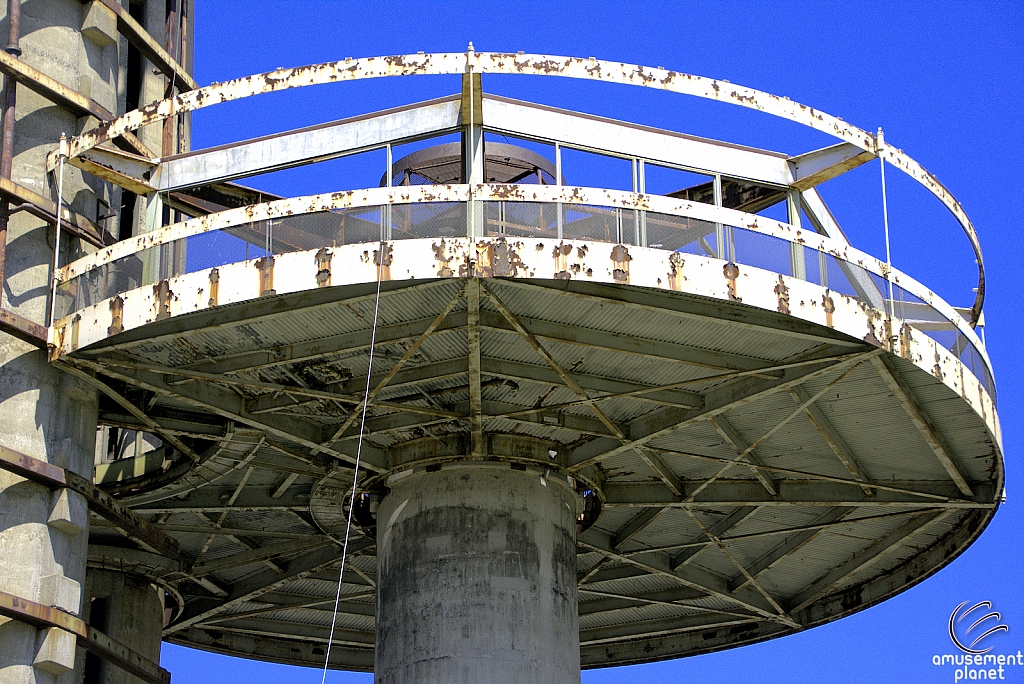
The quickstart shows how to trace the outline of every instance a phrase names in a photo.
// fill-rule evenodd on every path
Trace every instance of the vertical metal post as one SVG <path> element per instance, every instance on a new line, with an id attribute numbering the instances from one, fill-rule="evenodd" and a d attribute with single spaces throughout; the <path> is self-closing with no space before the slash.
<path id="1" fill-rule="evenodd" d="M 17 86 L 14 79 L 5 75 L 3 92 L 0 98 L 3 102 L 2 125 L 2 147 L 0 147 L 0 177 L 10 179 L 12 175 L 14 144 L 14 130 Z M 21 0 L 8 0 L 7 11 L 9 25 L 8 44 L 4 50 L 17 59 L 21 55 L 20 41 Z M 6 247 L 9 216 L 9 203 L 4 201 L 0 203 L 0 305 L 2 305 L 3 285 L 5 281 Z"/>
<path id="2" fill-rule="evenodd" d="M 49 312 L 47 326 L 52 328 L 56 312 L 57 272 L 59 267 L 60 241 L 62 226 L 63 200 L 63 185 L 65 161 L 67 157 L 67 138 L 62 132 L 59 144 L 58 156 L 59 160 L 58 175 L 57 199 L 53 261 L 51 273 L 51 287 Z"/>
<path id="3" fill-rule="evenodd" d="M 556 186 L 562 186 L 562 168 L 561 145 L 556 142 L 555 145 Z M 563 234 L 563 206 L 561 202 L 556 203 L 557 223 L 557 238 L 562 240 Z"/>
<path id="4" fill-rule="evenodd" d="M 637 158 L 631 158 L 632 176 L 632 191 L 637 194 L 643 194 L 643 182 L 642 178 L 643 170 L 643 162 Z M 642 226 L 645 218 L 644 212 L 636 208 L 633 213 L 634 215 L 634 244 L 642 246 L 646 244 L 644 237 L 645 231 Z"/>
<path id="5" fill-rule="evenodd" d="M 803 245 L 791 241 L 790 246 L 791 276 L 802 280 L 806 280 L 806 265 Z M 788 223 L 797 231 L 801 230 L 800 201 L 800 191 L 792 188 L 787 191 L 787 201 Z"/>
<path id="6" fill-rule="evenodd" d="M 389 197 L 388 203 L 385 208 L 385 227 L 382 233 L 381 240 L 388 240 L 392 239 L 392 203 Z M 385 147 L 386 155 L 386 187 L 392 187 L 393 175 L 393 162 L 392 147 L 389 142 Z"/>
<path id="7" fill-rule="evenodd" d="M 876 145 L 880 162 L 882 193 L 883 217 L 886 257 L 886 277 L 888 293 L 888 297 L 886 306 L 888 316 L 893 317 L 893 287 L 891 277 L 891 271 L 892 267 L 888 216 L 887 207 L 887 198 L 885 176 L 885 163 L 881 153 L 885 144 L 883 131 L 879 127 L 877 137 L 877 141 Z"/>
<path id="8" fill-rule="evenodd" d="M 468 235 L 472 238 L 479 238 L 485 230 L 485 218 L 483 214 L 483 206 L 475 197 L 476 186 L 485 182 L 485 157 L 482 120 L 482 83 L 480 75 L 475 72 L 474 68 L 476 60 L 472 42 L 467 51 L 467 60 L 466 71 L 463 76 L 462 112 L 464 131 L 464 148 L 465 154 L 464 165 L 465 175 L 464 182 L 469 185 L 469 198 Z"/>
<path id="9" fill-rule="evenodd" d="M 725 243 L 725 233 L 724 226 L 719 223 L 715 223 L 716 237 L 717 257 L 725 260 L 729 260 L 727 247 Z M 713 188 L 714 202 L 715 206 L 721 207 L 723 203 L 722 186 L 721 174 L 715 174 L 713 178 Z"/>
<path id="10" fill-rule="evenodd" d="M 648 243 L 647 236 L 646 211 L 641 211 L 639 218 L 639 245 L 646 247 Z M 640 159 L 639 164 L 638 180 L 639 182 L 639 194 L 646 195 L 646 169 L 644 160 Z"/>

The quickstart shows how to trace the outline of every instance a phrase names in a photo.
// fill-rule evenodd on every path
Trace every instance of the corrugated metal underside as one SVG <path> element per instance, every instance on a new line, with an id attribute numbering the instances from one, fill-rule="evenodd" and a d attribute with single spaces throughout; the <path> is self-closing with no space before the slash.
<path id="1" fill-rule="evenodd" d="M 1003 474 L 997 445 L 978 415 L 937 379 L 895 356 L 885 359 L 938 430 L 971 493 L 964 493 L 869 357 L 874 347 L 811 324 L 789 324 L 784 315 L 685 295 L 658 294 L 656 300 L 629 285 L 592 292 L 580 283 L 486 279 L 480 305 L 481 405 L 486 433 L 532 436 L 557 445 L 570 470 L 574 456 L 611 437 L 609 429 L 502 313 L 499 301 L 590 398 L 672 385 L 648 396 L 631 394 L 593 404 L 631 440 L 667 411 L 699 411 L 708 398 L 743 389 L 758 396 L 708 415 L 574 472 L 606 497 L 600 518 L 579 536 L 579 608 L 583 666 L 591 667 L 700 653 L 769 638 L 849 614 L 904 589 L 948 563 L 979 534 L 992 515 Z M 206 447 L 203 462 L 173 484 L 126 499 L 137 512 L 160 525 L 182 544 L 184 567 L 150 571 L 185 597 L 184 611 L 168 629 L 168 640 L 258 658 L 321 664 L 332 619 L 343 531 L 317 484 L 330 475 L 344 483 L 359 434 L 358 408 L 370 369 L 368 348 L 375 307 L 372 286 L 292 297 L 283 305 L 234 306 L 151 325 L 146 336 L 116 337 L 75 355 L 111 369 L 117 379 L 143 389 L 150 417 L 161 425 L 204 424 L 204 434 L 175 433 Z M 405 284 L 386 283 L 379 304 L 371 388 L 407 356 L 370 406 L 364 448 L 368 463 L 409 440 L 469 434 L 471 403 L 465 279 Z M 375 560 L 372 538 L 355 529 L 337 620 L 331 666 L 365 670 L 372 667 Z M 800 383 L 780 384 L 784 374 L 770 368 L 812 358 L 831 359 Z M 97 527 L 92 543 L 117 544 L 114 532 Z M 340 430 L 340 441 L 324 451 L 309 446 Z M 430 334 L 422 335 L 448 306 L 449 312 Z M 243 407 L 233 415 L 224 391 Z M 671 472 L 655 473 L 652 455 Z M 144 378 L 139 368 L 161 369 Z"/>

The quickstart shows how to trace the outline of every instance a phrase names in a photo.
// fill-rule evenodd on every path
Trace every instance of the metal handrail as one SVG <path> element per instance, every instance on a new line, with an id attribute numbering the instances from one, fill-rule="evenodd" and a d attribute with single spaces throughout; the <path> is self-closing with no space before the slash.
<path id="1" fill-rule="evenodd" d="M 918 298 L 948 320 L 978 350 L 991 374 L 992 367 L 983 343 L 976 332 L 954 308 L 917 280 L 880 260 L 841 241 L 768 218 L 714 205 L 668 197 L 597 188 L 561 186 L 489 184 L 469 184 L 372 188 L 283 199 L 224 211 L 178 223 L 122 241 L 64 266 L 55 274 L 59 285 L 108 263 L 148 249 L 205 233 L 257 222 L 334 210 L 393 205 L 486 201 L 527 202 L 612 207 L 656 213 L 733 226 L 796 244 L 850 263 L 893 283 Z"/>

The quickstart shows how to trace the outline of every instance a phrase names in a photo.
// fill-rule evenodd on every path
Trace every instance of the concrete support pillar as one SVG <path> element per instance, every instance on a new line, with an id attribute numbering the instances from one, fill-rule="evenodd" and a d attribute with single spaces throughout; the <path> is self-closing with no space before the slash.
<path id="1" fill-rule="evenodd" d="M 164 613 L 163 590 L 148 582 L 121 573 L 89 569 L 87 576 L 83 617 L 89 624 L 152 662 L 159 663 Z M 82 684 L 143 684 L 143 681 L 112 664 L 106 662 L 88 653 L 79 664 Z"/>
<path id="2" fill-rule="evenodd" d="M 0 471 L 0 591 L 79 615 L 86 566 L 88 511 L 84 497 L 69 490 L 51 490 L 5 471 Z M 6 335 L 0 336 L 0 444 L 85 476 L 91 475 L 96 427 L 96 396 L 68 375 L 49 366 L 44 353 Z M 76 660 L 74 636 L 60 630 L 39 630 L 21 622 L 0 618 L 0 684 L 71 683 Z"/>
<path id="3" fill-rule="evenodd" d="M 86 567 L 88 514 L 84 498 L 70 491 L 56 492 L 5 472 L 0 472 L 0 591 L 79 615 Z M 46 352 L 0 332 L 0 444 L 91 479 L 96 431 L 97 401 L 94 390 L 48 363 Z M 84 3 L 74 0 L 43 0 L 20 3 L 22 61 L 109 108 L 115 107 L 112 85 L 117 63 L 117 48 L 82 36 Z M 53 226 L 23 211 L 11 217 L 8 227 L 5 270 L 0 298 L 4 307 L 36 323 L 46 324 L 55 233 Z M 54 149 L 61 134 L 76 135 L 90 122 L 60 108 L 28 88 L 18 84 L 13 149 L 13 180 L 37 193 L 55 199 L 45 174 L 45 156 Z M 58 629 L 39 630 L 17 621 L 0 618 L 0 684 L 72 684 L 76 659 L 75 637 Z M 65 170 L 64 198 L 75 210 L 95 220 L 99 206 L 113 203 L 108 184 L 86 178 L 76 169 Z M 82 245 L 65 234 L 61 242 L 64 261 L 82 254 Z M 0 4 L 0 32 L 7 34 L 6 2 Z"/>
<path id="4" fill-rule="evenodd" d="M 375 666 L 375 681 L 379 684 L 412 684 L 442 682 L 567 684 L 580 682 L 575 535 L 578 498 L 565 479 L 537 469 L 511 469 L 508 463 L 455 463 L 435 472 L 406 471 L 390 478 L 390 491 L 378 508 L 378 585 Z"/>

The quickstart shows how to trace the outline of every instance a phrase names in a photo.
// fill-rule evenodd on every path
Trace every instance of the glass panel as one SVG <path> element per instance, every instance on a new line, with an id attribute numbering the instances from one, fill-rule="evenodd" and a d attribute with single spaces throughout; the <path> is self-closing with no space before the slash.
<path id="1" fill-rule="evenodd" d="M 735 259 L 737 263 L 749 265 L 787 275 L 791 274 L 791 251 L 789 242 L 775 237 L 738 228 L 731 230 L 733 236 Z"/>
<path id="2" fill-rule="evenodd" d="M 718 257 L 715 224 L 697 219 L 647 212 L 645 221 L 647 245 L 652 248 Z"/>
<path id="3" fill-rule="evenodd" d="M 557 217 L 558 205 L 550 203 L 508 202 L 491 201 L 485 203 L 486 234 L 491 236 L 502 235 L 520 237 L 557 238 Z"/>
<path id="4" fill-rule="evenodd" d="M 467 236 L 466 204 L 461 202 L 440 202 L 434 203 L 395 205 L 391 207 L 391 240 L 425 238 L 450 237 L 463 237 Z"/>
<path id="5" fill-rule="evenodd" d="M 649 194 L 663 195 L 710 204 L 714 204 L 714 198 L 713 177 L 673 168 L 644 162 L 645 192 Z"/>

